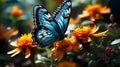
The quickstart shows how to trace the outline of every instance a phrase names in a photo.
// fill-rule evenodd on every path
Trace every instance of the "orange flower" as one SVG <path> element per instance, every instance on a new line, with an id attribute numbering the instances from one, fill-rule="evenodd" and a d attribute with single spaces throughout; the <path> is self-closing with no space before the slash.
<path id="1" fill-rule="evenodd" d="M 23 11 L 22 10 L 18 8 L 19 7 L 15 5 L 14 7 L 13 5 L 11 12 L 10 12 L 12 16 L 17 17 L 19 17 L 23 15 Z"/>
<path id="2" fill-rule="evenodd" d="M 74 36 L 73 35 L 70 39 L 70 41 L 72 44 L 71 43 L 72 49 L 71 51 L 79 53 L 77 52 L 79 52 L 79 48 L 80 44 Z"/>
<path id="3" fill-rule="evenodd" d="M 101 14 L 106 14 L 111 12 L 109 7 L 108 9 L 107 6 L 103 6 L 99 4 L 95 4 L 97 5 L 90 5 L 87 7 L 85 9 L 81 15 L 78 16 L 82 18 L 86 17 L 90 17 L 91 21 L 92 20 L 98 19 L 96 20 L 101 19 L 103 18 Z"/>
<path id="4" fill-rule="evenodd" d="M 52 49 L 52 51 L 51 51 L 51 55 L 53 55 L 56 59 L 61 60 L 63 56 L 66 52 L 71 52 L 72 50 L 73 52 L 78 52 L 78 47 L 79 47 L 79 44 L 76 45 L 76 40 L 73 39 L 72 40 L 69 40 L 70 39 L 64 38 L 63 40 L 54 42 L 54 46 L 55 48 Z M 73 40 L 73 41 L 72 41 Z"/>
<path id="5" fill-rule="evenodd" d="M 10 45 L 17 47 L 16 48 L 8 52 L 7 54 L 12 54 L 11 57 L 12 57 L 18 54 L 24 49 L 26 50 L 25 53 L 25 58 L 27 58 L 31 55 L 30 48 L 33 47 L 37 47 L 34 43 L 31 37 L 32 37 L 31 33 L 27 34 L 25 34 L 23 35 L 15 41 L 11 42 L 13 41 L 10 41 Z"/>
<path id="6" fill-rule="evenodd" d="M 75 62 L 67 61 L 61 61 L 63 62 L 59 62 L 57 65 L 57 67 L 77 67 L 77 64 Z"/>
<path id="7" fill-rule="evenodd" d="M 98 33 L 96 33 L 98 29 L 95 24 L 93 28 L 92 28 L 89 26 L 85 26 L 76 28 L 72 33 L 74 37 L 76 37 L 78 39 L 82 40 L 84 42 L 91 42 L 91 37 L 105 36 L 107 35 L 105 34 L 107 31 L 102 32 Z"/>

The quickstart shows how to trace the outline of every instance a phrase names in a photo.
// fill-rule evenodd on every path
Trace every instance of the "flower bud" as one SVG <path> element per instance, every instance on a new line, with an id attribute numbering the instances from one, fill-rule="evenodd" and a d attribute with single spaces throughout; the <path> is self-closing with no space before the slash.
<path id="1" fill-rule="evenodd" d="M 112 48 L 110 47 L 106 47 L 105 51 L 107 52 L 111 52 Z"/>

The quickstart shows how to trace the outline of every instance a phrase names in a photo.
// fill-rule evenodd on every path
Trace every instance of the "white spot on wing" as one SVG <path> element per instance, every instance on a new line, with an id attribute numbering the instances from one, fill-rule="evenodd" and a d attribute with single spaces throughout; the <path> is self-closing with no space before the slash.
<path id="1" fill-rule="evenodd" d="M 66 10 L 68 14 L 69 12 L 70 14 L 71 9 L 70 11 L 70 8 Z"/>
<path id="2" fill-rule="evenodd" d="M 51 15 L 50 14 L 46 14 L 47 17 L 51 17 Z"/>
<path id="3" fill-rule="evenodd" d="M 71 2 L 67 2 L 68 5 L 71 5 Z"/>

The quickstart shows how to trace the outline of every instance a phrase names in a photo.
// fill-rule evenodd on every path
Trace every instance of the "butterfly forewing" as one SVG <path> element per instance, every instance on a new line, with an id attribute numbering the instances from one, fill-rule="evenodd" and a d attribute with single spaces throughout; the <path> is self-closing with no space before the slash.
<path id="1" fill-rule="evenodd" d="M 70 14 L 71 12 L 71 4 L 70 0 L 64 0 L 64 1 L 57 9 L 54 13 L 53 16 L 56 21 L 58 24 L 63 34 L 66 32 L 68 26 Z"/>
<path id="2" fill-rule="evenodd" d="M 55 29 L 55 31 L 60 33 L 59 29 L 60 29 L 58 26 L 58 25 L 54 20 L 48 11 L 41 6 L 40 5 L 36 5 L 38 6 L 35 6 L 33 11 L 34 17 L 34 23 L 35 27 L 40 26 L 46 26 L 46 27 Z"/>

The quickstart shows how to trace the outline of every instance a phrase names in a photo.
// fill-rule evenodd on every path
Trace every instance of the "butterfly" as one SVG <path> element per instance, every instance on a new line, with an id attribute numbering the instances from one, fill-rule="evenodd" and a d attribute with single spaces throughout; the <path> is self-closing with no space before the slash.
<path id="1" fill-rule="evenodd" d="M 68 25 L 71 11 L 71 4 L 70 0 L 64 0 L 60 6 L 59 4 L 59 6 L 53 14 L 52 16 L 43 6 L 37 5 L 35 6 L 33 10 L 34 26 L 35 26 L 32 32 L 32 36 L 33 40 L 39 47 L 43 47 L 53 43 L 53 42 L 58 41 L 64 39 L 66 30 L 67 30 Z"/>

